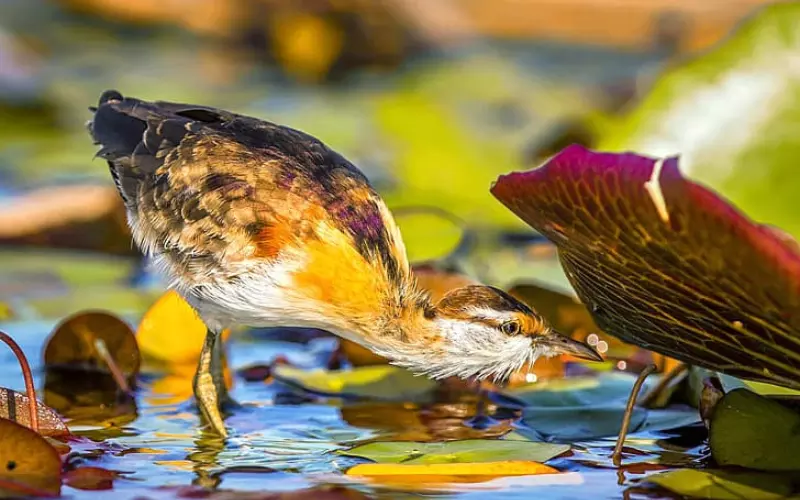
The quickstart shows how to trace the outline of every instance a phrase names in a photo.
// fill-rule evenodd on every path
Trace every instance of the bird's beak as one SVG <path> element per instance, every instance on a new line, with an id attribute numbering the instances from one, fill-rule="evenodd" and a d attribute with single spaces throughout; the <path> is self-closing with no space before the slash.
<path id="1" fill-rule="evenodd" d="M 554 331 L 540 338 L 539 345 L 544 346 L 552 350 L 553 354 L 567 354 L 582 359 L 593 361 L 604 361 L 603 357 L 592 347 L 582 342 L 573 339 L 563 334 Z"/>

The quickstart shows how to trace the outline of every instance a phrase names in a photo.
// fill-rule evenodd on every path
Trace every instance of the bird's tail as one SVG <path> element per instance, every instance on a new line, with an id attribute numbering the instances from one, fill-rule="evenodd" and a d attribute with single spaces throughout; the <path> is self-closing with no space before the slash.
<path id="1" fill-rule="evenodd" d="M 101 146 L 96 156 L 106 159 L 114 181 L 123 199 L 130 208 L 134 203 L 142 180 L 154 175 L 169 151 L 177 147 L 186 134 L 197 131 L 204 123 L 219 121 L 223 119 L 217 110 L 201 106 L 164 102 L 149 102 L 129 97 L 123 97 L 117 90 L 107 90 L 101 94 L 97 107 L 88 108 L 94 113 L 87 127 L 95 143 Z"/>

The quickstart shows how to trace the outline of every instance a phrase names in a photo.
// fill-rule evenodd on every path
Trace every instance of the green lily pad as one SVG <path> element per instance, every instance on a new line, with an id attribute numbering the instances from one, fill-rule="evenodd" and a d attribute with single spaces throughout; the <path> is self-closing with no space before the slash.
<path id="1" fill-rule="evenodd" d="M 717 404 L 712 415 L 709 434 L 709 443 L 713 457 L 717 463 L 724 466 L 731 465 L 766 471 L 800 470 L 800 456 L 797 452 L 800 447 L 800 415 L 778 403 L 746 389 L 735 389 L 724 396 Z"/>
<path id="2" fill-rule="evenodd" d="M 452 441 L 436 443 L 420 442 L 375 442 L 340 452 L 341 454 L 368 459 L 380 463 L 427 464 L 489 462 L 512 460 L 525 460 L 539 462 L 544 462 L 571 450 L 569 445 L 513 440 L 485 440 L 475 439 L 471 440 Z"/>
<path id="3" fill-rule="evenodd" d="M 783 499 L 789 497 L 793 491 L 793 483 L 791 478 L 765 473 L 712 470 L 681 469 L 648 476 L 645 480 L 677 494 L 691 498 L 699 498 L 711 500 L 764 500 Z"/>
<path id="4" fill-rule="evenodd" d="M 589 407 L 607 405 L 620 406 L 624 408 L 636 378 L 631 374 L 619 372 L 605 372 L 595 376 L 584 376 L 563 378 L 528 384 L 504 391 L 502 395 L 515 401 L 522 407 Z M 647 392 L 648 388 L 657 383 L 657 377 L 650 377 L 645 381 L 641 393 Z"/>
<path id="5" fill-rule="evenodd" d="M 416 376 L 407 370 L 390 365 L 366 366 L 340 371 L 329 371 L 321 369 L 305 370 L 285 365 L 277 365 L 272 373 L 275 379 L 293 387 L 317 394 L 388 401 L 427 400 L 437 386 L 436 382 L 422 376 Z"/>
<path id="6" fill-rule="evenodd" d="M 569 407 L 530 407 L 523 410 L 522 422 L 539 434 L 549 440 L 569 442 L 591 439 L 614 437 L 620 433 L 625 408 L 623 404 L 586 407 L 577 406 Z M 629 428 L 629 433 L 648 431 L 655 432 L 683 427 L 700 422 L 700 416 L 696 410 L 680 409 L 649 410 L 636 406 L 633 411 Z M 520 429 L 521 433 L 526 434 L 527 429 Z"/>
<path id="7" fill-rule="evenodd" d="M 796 173 L 797 160 L 800 155 L 800 74 L 796 70 L 796 59 L 800 46 L 800 2 L 777 2 L 766 6 L 736 28 L 733 34 L 712 49 L 685 63 L 671 68 L 660 75 L 646 96 L 634 108 L 618 119 L 607 120 L 594 147 L 600 150 L 621 152 L 629 150 L 652 156 L 680 155 L 682 168 L 686 174 L 712 187 L 759 222 L 777 225 L 796 237 L 800 237 L 800 220 L 796 195 L 800 187 L 800 177 Z"/>

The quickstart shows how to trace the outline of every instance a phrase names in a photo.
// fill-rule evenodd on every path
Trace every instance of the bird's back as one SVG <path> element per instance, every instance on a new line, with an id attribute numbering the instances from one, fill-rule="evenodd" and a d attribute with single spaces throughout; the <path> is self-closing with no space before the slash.
<path id="1" fill-rule="evenodd" d="M 331 279 L 341 279 L 352 273 L 380 274 L 388 281 L 404 281 L 409 272 L 400 235 L 386 207 L 359 170 L 320 141 L 300 131 L 261 120 L 208 107 L 124 98 L 113 90 L 102 94 L 88 129 L 101 148 L 97 155 L 105 158 L 125 204 L 135 240 L 147 255 L 154 256 L 176 287 L 201 289 L 210 282 L 228 283 L 247 278 L 258 266 L 273 270 L 277 264 L 304 261 L 305 268 L 333 266 Z M 337 262 L 358 257 L 363 263 Z M 344 297 L 326 297 L 334 302 Z"/>

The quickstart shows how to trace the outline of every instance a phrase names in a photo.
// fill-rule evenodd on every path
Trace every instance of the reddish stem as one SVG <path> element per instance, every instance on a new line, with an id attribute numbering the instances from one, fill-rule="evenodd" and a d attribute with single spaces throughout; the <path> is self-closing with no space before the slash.
<path id="1" fill-rule="evenodd" d="M 36 395 L 32 376 L 30 366 L 24 353 L 12 337 L 0 330 L 0 340 L 6 343 L 16 356 L 20 365 L 25 384 L 27 396 L 29 400 L 30 426 L 34 432 L 39 433 L 38 411 Z"/>

